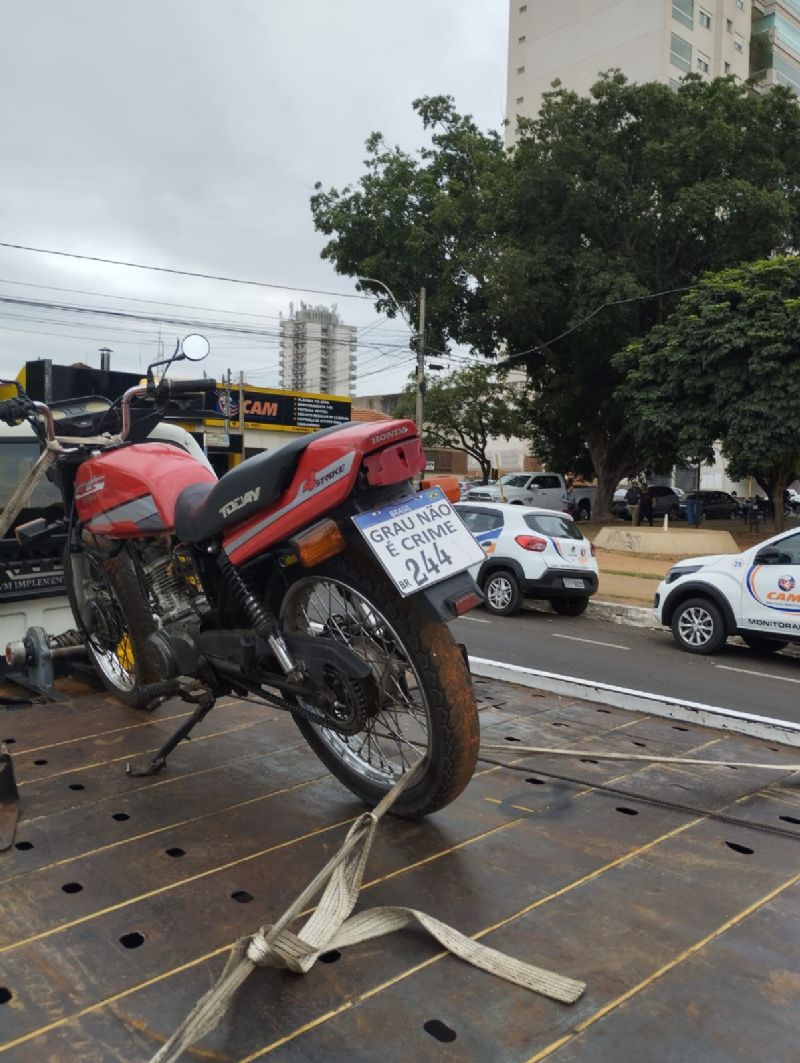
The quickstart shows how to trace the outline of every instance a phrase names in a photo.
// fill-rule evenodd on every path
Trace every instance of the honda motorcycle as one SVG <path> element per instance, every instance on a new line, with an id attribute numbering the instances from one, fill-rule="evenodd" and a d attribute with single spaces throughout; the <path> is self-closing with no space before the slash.
<path id="1" fill-rule="evenodd" d="M 116 402 L 93 398 L 46 404 L 31 401 L 17 384 L 17 396 L 0 403 L 0 419 L 13 424 L 27 418 L 42 444 L 41 468 L 62 492 L 68 537 L 63 571 L 74 620 L 101 681 L 117 698 L 136 709 L 149 710 L 176 694 L 195 704 L 194 712 L 139 774 L 153 774 L 223 694 L 256 697 L 289 712 L 318 758 L 345 786 L 368 803 L 375 803 L 404 772 L 418 765 L 417 781 L 402 794 L 395 811 L 409 816 L 430 813 L 450 803 L 470 780 L 479 750 L 477 711 L 468 666 L 446 623 L 479 603 L 482 596 L 466 569 L 484 556 L 439 488 L 416 492 L 411 483 L 426 464 L 417 428 L 411 420 L 340 424 L 304 435 L 275 450 L 249 458 L 217 479 L 211 470 L 177 447 L 144 439 L 176 397 L 216 389 L 213 379 L 168 380 L 170 363 L 208 355 L 206 338 L 192 335 L 178 345 L 172 358 L 149 366 L 146 383 L 130 389 Z M 53 529 L 39 520 L 16 530 L 21 542 L 32 542 Z"/>

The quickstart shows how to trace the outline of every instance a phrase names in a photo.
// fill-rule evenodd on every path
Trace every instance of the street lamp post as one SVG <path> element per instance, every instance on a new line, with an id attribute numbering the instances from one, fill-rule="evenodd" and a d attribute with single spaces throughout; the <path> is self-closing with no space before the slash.
<path id="1" fill-rule="evenodd" d="M 424 341 L 426 314 L 426 287 L 421 287 L 419 298 L 419 326 L 414 341 L 414 346 L 416 350 L 416 390 L 415 419 L 421 436 L 422 434 L 423 412 L 423 402 L 425 379 L 425 345 Z M 407 314 L 394 295 L 390 288 L 383 282 L 375 278 L 367 277 L 358 277 L 359 282 L 365 282 L 377 285 L 385 290 L 394 304 L 397 310 L 413 334 L 413 326 Z"/>

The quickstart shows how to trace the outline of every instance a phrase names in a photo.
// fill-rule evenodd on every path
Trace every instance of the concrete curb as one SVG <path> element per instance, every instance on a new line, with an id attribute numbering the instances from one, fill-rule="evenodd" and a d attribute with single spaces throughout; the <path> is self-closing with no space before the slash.
<path id="1" fill-rule="evenodd" d="M 591 618 L 605 620 L 624 625 L 657 629 L 662 627 L 655 618 L 653 608 L 644 606 L 637 606 L 620 603 L 592 600 L 589 604 L 586 615 Z"/>
<path id="2" fill-rule="evenodd" d="M 623 625 L 660 629 L 661 625 L 655 620 L 652 608 L 612 602 L 598 601 L 593 599 L 589 602 L 585 615 L 590 619 L 600 619 Z M 548 602 L 533 600 L 525 603 L 523 608 L 528 611 L 544 612 L 553 616 L 553 612 Z"/>
<path id="3" fill-rule="evenodd" d="M 787 721 L 740 712 L 706 704 L 680 700 L 661 695 L 528 668 L 478 657 L 469 656 L 472 674 L 508 682 L 570 698 L 603 704 L 626 710 L 640 712 L 775 742 L 794 747 L 800 747 L 800 725 Z"/>

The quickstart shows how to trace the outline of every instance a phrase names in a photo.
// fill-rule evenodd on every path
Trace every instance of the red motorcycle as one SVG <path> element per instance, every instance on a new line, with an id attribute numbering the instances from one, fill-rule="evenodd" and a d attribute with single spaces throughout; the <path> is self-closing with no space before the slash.
<path id="1" fill-rule="evenodd" d="M 430 813 L 454 800 L 470 779 L 479 750 L 477 711 L 468 667 L 445 622 L 477 605 L 482 596 L 465 568 L 484 557 L 439 489 L 414 493 L 411 480 L 425 465 L 417 426 L 410 420 L 340 424 L 296 438 L 279 449 L 250 458 L 217 479 L 207 467 L 177 447 L 143 440 L 177 396 L 216 389 L 213 379 L 155 380 L 153 363 L 144 385 L 130 389 L 115 403 L 91 398 L 42 405 L 22 393 L 0 404 L 0 418 L 8 423 L 29 419 L 42 444 L 41 467 L 62 491 L 68 538 L 63 572 L 74 619 L 103 684 L 127 705 L 148 711 L 175 694 L 197 703 L 194 712 L 139 774 L 153 774 L 223 693 L 259 698 L 292 714 L 303 736 L 326 767 L 359 797 L 374 804 L 408 768 L 424 759 L 416 784 L 403 793 L 396 810 L 405 815 Z M 206 339 L 188 336 L 166 363 L 208 354 Z M 21 541 L 31 541 L 53 529 L 40 521 L 17 530 Z"/>

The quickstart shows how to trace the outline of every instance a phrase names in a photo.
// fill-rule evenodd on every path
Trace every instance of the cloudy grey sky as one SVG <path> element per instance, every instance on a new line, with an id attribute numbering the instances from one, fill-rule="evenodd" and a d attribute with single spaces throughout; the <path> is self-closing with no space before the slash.
<path id="1" fill-rule="evenodd" d="M 0 58 L 0 146 L 4 192 L 0 200 L 0 241 L 295 286 L 297 291 L 244 287 L 0 248 L 0 298 L 99 307 L 149 315 L 184 316 L 267 330 L 260 338 L 209 330 L 213 353 L 207 364 L 209 373 L 243 369 L 254 384 L 277 384 L 278 315 L 301 300 L 337 305 L 346 322 L 361 326 L 359 394 L 391 390 L 403 383 L 411 363 L 402 322 L 378 319 L 369 301 L 305 293 L 303 287 L 353 294 L 353 286 L 318 257 L 323 241 L 313 230 L 308 203 L 314 181 L 340 186 L 361 176 L 364 139 L 376 128 L 407 149 L 418 147 L 423 136 L 409 103 L 419 95 L 448 93 L 484 127 L 500 128 L 504 111 L 508 0 L 139 0 L 127 4 L 98 0 L 30 0 L 4 5 Z M 97 365 L 97 347 L 108 344 L 115 368 L 137 370 L 151 361 L 158 344 L 158 325 L 0 303 L 0 373 L 14 376 L 24 360 L 42 356 Z M 169 348 L 179 328 L 167 325 L 161 332 Z"/>

